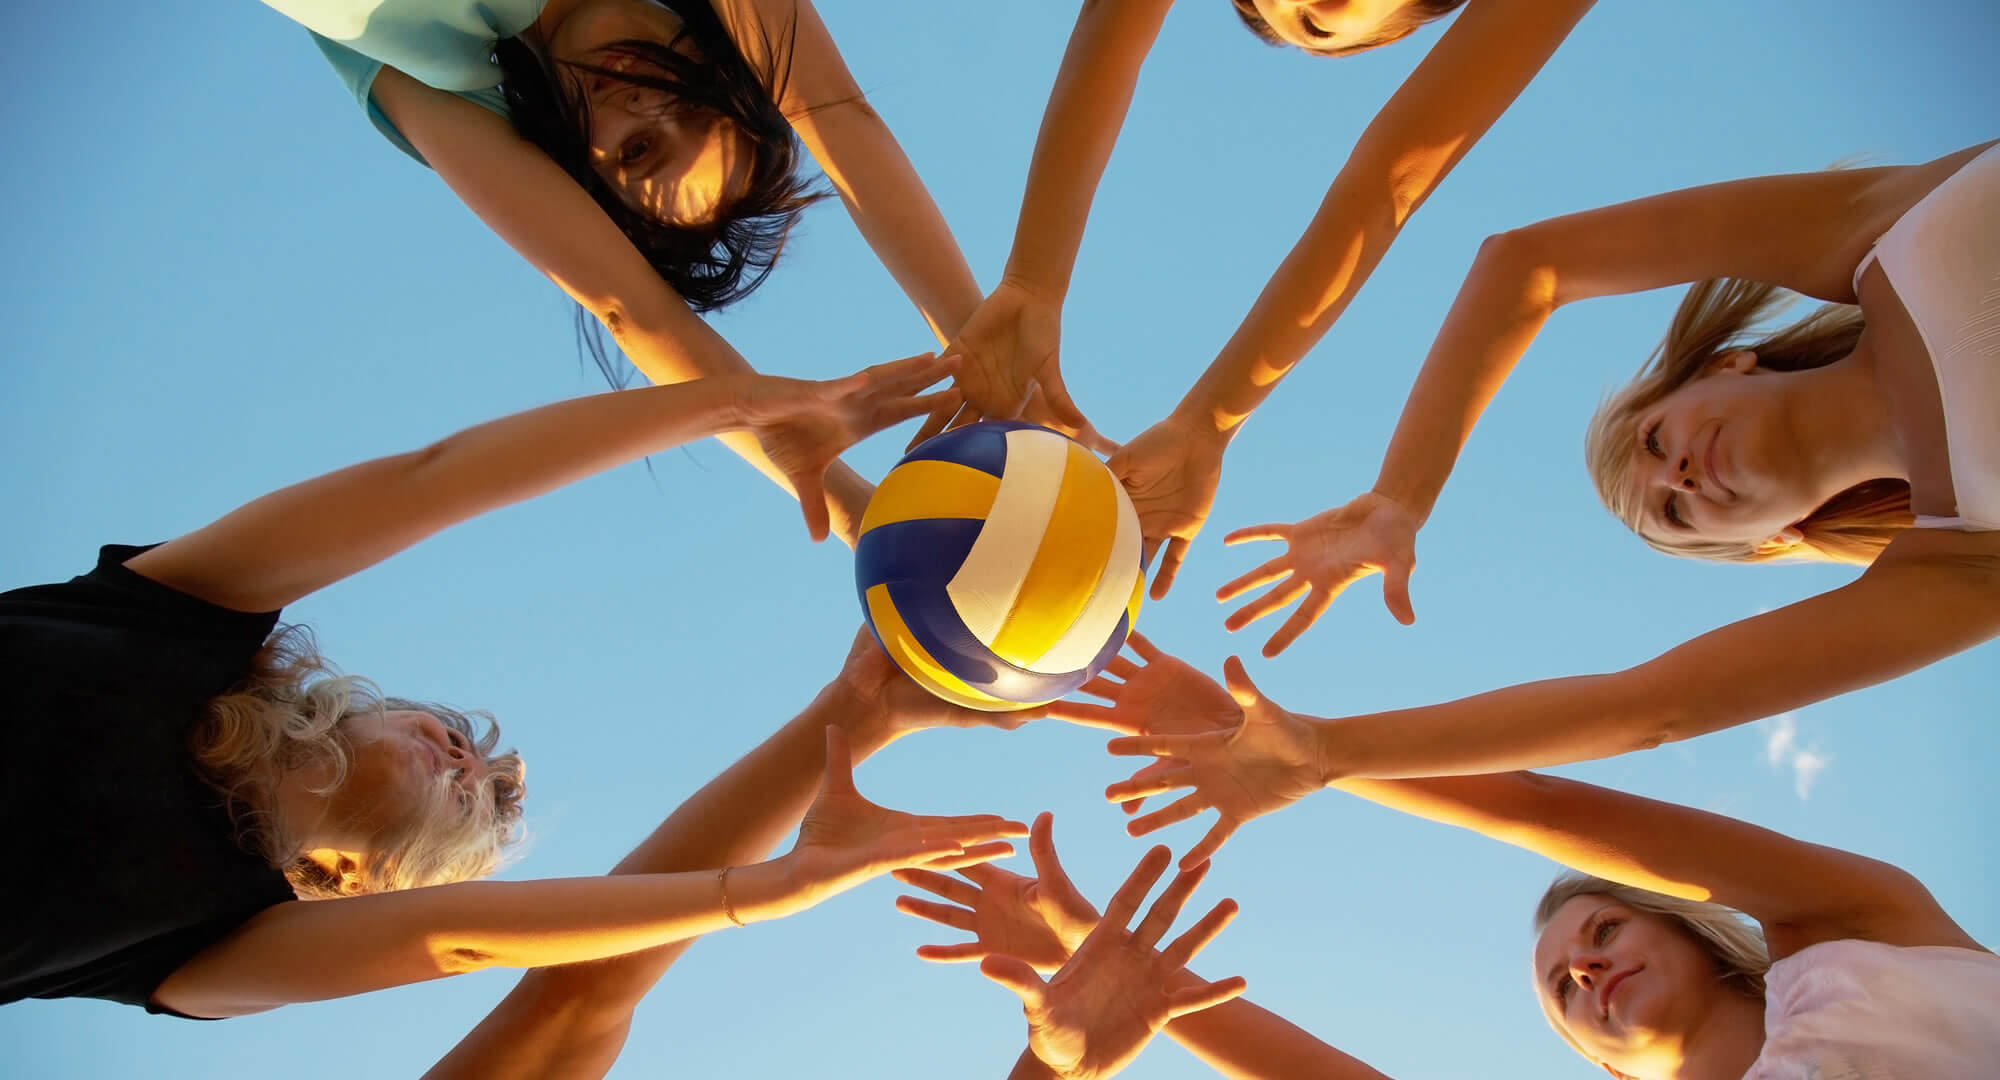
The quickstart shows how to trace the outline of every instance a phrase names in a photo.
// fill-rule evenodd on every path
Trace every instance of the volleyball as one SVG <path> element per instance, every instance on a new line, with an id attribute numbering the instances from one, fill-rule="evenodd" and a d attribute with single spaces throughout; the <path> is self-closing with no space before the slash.
<path id="1" fill-rule="evenodd" d="M 916 682 L 944 700 L 984 711 L 1007 711 L 1054 701 L 1079 687 L 1116 656 L 1139 613 L 1144 583 L 1139 524 L 1130 499 L 1105 465 L 1090 451 L 1062 434 L 1022 421 L 987 421 L 946 432 L 917 446 L 886 475 L 866 509 L 856 547 L 856 586 L 868 625 L 889 656 Z"/>

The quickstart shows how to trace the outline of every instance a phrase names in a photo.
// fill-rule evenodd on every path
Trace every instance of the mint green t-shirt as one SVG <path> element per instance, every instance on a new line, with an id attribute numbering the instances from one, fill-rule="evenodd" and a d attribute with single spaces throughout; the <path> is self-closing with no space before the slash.
<path id="1" fill-rule="evenodd" d="M 502 75 L 492 55 L 496 41 L 515 36 L 533 24 L 546 0 L 265 0 L 266 4 L 305 27 L 376 127 L 396 146 L 420 162 L 422 157 L 372 100 L 372 84 L 381 67 L 388 65 L 427 85 L 454 93 L 504 117 L 508 113 L 499 87 Z"/>

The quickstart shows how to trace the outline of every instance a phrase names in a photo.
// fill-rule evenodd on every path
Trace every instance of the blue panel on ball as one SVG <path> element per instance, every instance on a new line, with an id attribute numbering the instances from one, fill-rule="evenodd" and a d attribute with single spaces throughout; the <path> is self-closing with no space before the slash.
<path id="1" fill-rule="evenodd" d="M 984 524 L 981 520 L 958 518 L 935 518 L 893 522 L 875 527 L 860 537 L 855 554 L 856 583 L 866 609 L 866 590 L 873 585 L 910 580 L 927 582 L 942 592 L 969 553 Z"/>
<path id="2" fill-rule="evenodd" d="M 996 477 L 1003 477 L 1006 459 L 1006 432 L 1023 429 L 1048 430 L 1037 425 L 1021 421 L 1001 420 L 981 422 L 945 432 L 925 441 L 903 457 L 897 464 L 915 460 L 934 460 L 950 462 L 980 470 Z"/>
<path id="3" fill-rule="evenodd" d="M 1084 672 L 1086 678 L 1102 670 L 1120 651 L 1128 635 L 1130 616 L 1129 612 L 1120 616 L 1119 622 L 1103 648 L 1092 659 Z"/>
<path id="4" fill-rule="evenodd" d="M 916 581 L 889 581 L 889 597 L 912 635 L 932 658 L 964 682 L 987 694 L 1010 701 L 1033 702 L 1053 700 L 1068 694 L 1088 679 L 1088 671 L 1048 674 L 1029 671 L 1006 662 L 977 639 L 965 626 L 943 586 Z"/>

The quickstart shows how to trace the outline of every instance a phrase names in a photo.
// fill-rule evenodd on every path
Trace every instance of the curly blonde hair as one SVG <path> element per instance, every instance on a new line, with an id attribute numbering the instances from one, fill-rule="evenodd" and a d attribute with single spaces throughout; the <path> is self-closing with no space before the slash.
<path id="1" fill-rule="evenodd" d="M 320 899 L 406 889 L 483 877 L 499 869 L 519 836 L 525 767 L 515 751 L 495 752 L 501 734 L 489 715 L 385 696 L 368 680 L 340 673 L 322 656 L 308 627 L 280 626 L 254 658 L 251 673 L 228 693 L 213 699 L 191 737 L 191 750 L 202 775 L 224 795 L 244 841 L 284 873 L 302 899 Z M 350 770 L 352 745 L 342 725 L 351 717 L 393 709 L 423 710 L 463 735 L 486 761 L 487 773 L 470 798 L 448 777 L 440 776 L 418 810 L 382 835 L 352 874 L 334 874 L 305 856 L 295 833 L 277 810 L 274 794 L 279 777 L 302 768 L 323 766 L 329 779 L 313 791 L 323 795 L 341 786 Z"/>
<path id="2" fill-rule="evenodd" d="M 1849 355 L 1865 327 L 1859 306 L 1828 303 L 1801 320 L 1751 342 L 1753 327 L 1797 298 L 1792 294 L 1767 283 L 1721 278 L 1695 283 L 1681 302 L 1664 340 L 1632 382 L 1607 397 L 1590 420 L 1585 439 L 1586 463 L 1603 504 L 1651 547 L 1671 555 L 1735 562 L 1759 562 L 1796 557 L 1867 565 L 1913 521 L 1908 483 L 1888 477 L 1865 482 L 1833 496 L 1793 527 L 1803 536 L 1798 545 L 1776 549 L 1752 543 L 1710 540 L 1684 534 L 1649 531 L 1630 477 L 1641 415 L 1672 392 L 1708 372 L 1714 360 L 1740 348 L 1755 352 L 1758 367 L 1775 371 L 1799 371 L 1828 365 Z"/>

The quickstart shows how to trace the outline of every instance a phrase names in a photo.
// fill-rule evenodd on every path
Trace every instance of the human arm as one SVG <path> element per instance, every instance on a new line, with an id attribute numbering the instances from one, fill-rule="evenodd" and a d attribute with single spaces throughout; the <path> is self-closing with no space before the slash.
<path id="1" fill-rule="evenodd" d="M 800 714 L 687 800 L 612 870 L 612 875 L 674 873 L 733 866 L 761 859 L 799 822 L 820 783 L 824 765 L 824 729 L 831 724 L 845 731 L 857 762 L 902 735 L 934 726 L 1019 726 L 1040 711 L 994 714 L 949 706 L 924 691 L 895 669 L 865 628 L 857 634 L 840 672 Z M 601 962 L 538 968 L 525 973 L 509 995 L 427 1073 L 427 1080 L 530 1080 L 557 1075 L 572 1080 L 604 1075 L 623 1049 L 636 1005 L 694 941 L 687 940 Z"/>
<path id="2" fill-rule="evenodd" d="M 878 366 L 844 379 L 818 383 L 749 374 L 577 398 L 512 415 L 456 433 L 423 449 L 364 462 L 263 496 L 209 525 L 140 554 L 127 564 L 135 572 L 217 605 L 245 611 L 272 611 L 389 557 L 440 530 L 496 508 L 522 501 L 622 463 L 723 430 L 771 431 L 784 424 L 811 423 L 827 433 L 816 449 L 788 463 L 802 485 L 815 484 L 840 450 L 868 434 L 923 411 L 939 396 L 911 396 L 947 371 L 950 364 L 925 356 Z"/>
<path id="3" fill-rule="evenodd" d="M 626 357 L 654 384 L 673 384 L 715 375 L 752 373 L 749 363 L 687 305 L 659 276 L 583 189 L 537 147 L 518 136 L 504 119 L 463 98 L 421 84 L 393 68 L 383 68 L 373 83 L 373 99 L 464 204 L 505 242 L 605 326 Z M 795 424 L 760 437 L 743 431 L 721 433 L 719 440 L 788 492 L 798 495 L 799 481 L 786 466 L 801 444 L 811 445 L 820 433 Z M 837 462 L 824 479 L 825 501 L 835 534 L 851 546 L 873 486 Z"/>
<path id="4" fill-rule="evenodd" d="M 495 966 L 532 967 L 596 960 L 644 950 L 732 925 L 785 917 L 898 867 L 917 865 L 955 867 L 1012 853 L 1002 837 L 1026 835 L 1026 826 L 991 815 L 925 817 L 884 809 L 854 790 L 845 733 L 831 725 L 824 730 L 826 772 L 793 850 L 778 858 L 721 872 L 702 871 L 517 882 L 470 882 L 328 901 L 283 903 L 267 909 L 181 966 L 154 991 L 158 1003 L 193 1016 L 231 1016 L 292 1003 L 352 995 Z"/>
<path id="5" fill-rule="evenodd" d="M 1303 233 L 1211 364 L 1165 419 L 1127 444 L 1109 463 L 1131 491 L 1148 541 L 1167 544 L 1152 591 L 1155 599 L 1165 596 L 1190 543 L 1205 523 L 1219 480 L 1223 452 L 1242 424 L 1339 318 L 1386 254 L 1408 220 L 1539 72 L 1595 0 L 1472 0 L 1363 132 Z"/>
<path id="6" fill-rule="evenodd" d="M 1054 83 L 1034 147 L 1012 247 L 999 285 L 982 302 L 953 347 L 965 357 L 956 382 L 965 399 L 955 423 L 1014 416 L 1026 402 L 1031 383 L 1040 383 L 1051 418 L 1062 428 L 1100 448 L 1108 448 L 1073 404 L 1059 373 L 1060 316 L 1093 198 L 1128 110 L 1142 64 L 1173 0 L 1087 0 L 1081 8 Z M 919 433 L 920 439 L 942 429 L 951 413 L 934 414 Z"/>
<path id="7" fill-rule="evenodd" d="M 754 69 L 774 68 L 782 77 L 778 106 L 835 189 L 865 241 L 922 314 L 941 344 L 953 338 L 981 299 L 980 289 L 942 214 L 890 129 L 864 96 L 815 7 L 806 0 L 723 0 L 714 7 Z M 788 50 L 773 58 L 769 48 Z"/>
<path id="8" fill-rule="evenodd" d="M 1754 178 L 1688 189 L 1561 217 L 1489 238 L 1481 248 L 1411 391 L 1372 489 L 1343 510 L 1371 502 L 1368 515 L 1328 511 L 1291 526 L 1265 525 L 1232 533 L 1232 540 L 1285 539 L 1288 550 L 1218 592 L 1224 600 L 1275 580 L 1277 586 L 1229 618 L 1233 630 L 1302 597 L 1307 598 L 1264 650 L 1273 656 L 1312 623 L 1347 583 L 1380 569 L 1390 578 L 1385 597 L 1401 621 L 1412 621 L 1407 589 L 1416 534 L 1428 517 L 1475 423 L 1556 307 L 1586 299 L 1720 277 L 1768 282 L 1828 301 L 1853 302 L 1852 273 L 1876 237 L 1918 199 L 1985 147 L 1973 147 L 1919 166 L 1830 171 Z"/>

